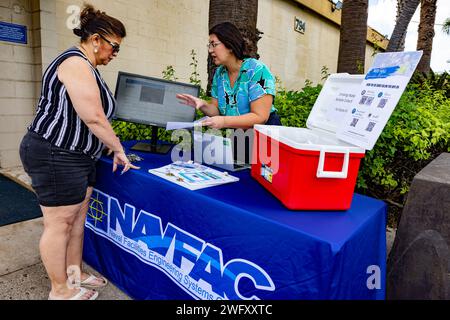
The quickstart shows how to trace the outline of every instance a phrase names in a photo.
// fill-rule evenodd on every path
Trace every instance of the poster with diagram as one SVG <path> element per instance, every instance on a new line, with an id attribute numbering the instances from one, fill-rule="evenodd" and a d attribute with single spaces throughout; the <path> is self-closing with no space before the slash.
<path id="1" fill-rule="evenodd" d="M 375 57 L 373 64 L 367 73 L 361 85 L 357 96 L 353 101 L 353 105 L 347 114 L 343 123 L 340 127 L 337 136 L 340 139 L 368 150 L 372 149 L 390 117 L 407 85 L 422 56 L 422 51 L 411 51 L 409 52 L 400 52 L 378 53 Z"/>

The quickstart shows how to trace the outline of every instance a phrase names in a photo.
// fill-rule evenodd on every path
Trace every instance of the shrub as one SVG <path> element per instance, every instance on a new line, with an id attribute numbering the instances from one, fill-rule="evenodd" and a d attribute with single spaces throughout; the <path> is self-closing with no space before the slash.
<path id="1" fill-rule="evenodd" d="M 412 83 L 406 89 L 385 127 L 373 150 L 366 153 L 358 178 L 357 191 L 385 200 L 390 205 L 388 223 L 393 226 L 397 225 L 410 185 L 415 175 L 430 162 L 441 153 L 450 151 L 450 99 L 446 98 L 443 91 L 435 91 L 423 84 L 419 87 Z"/>
<path id="2" fill-rule="evenodd" d="M 413 76 L 411 80 L 411 84 L 412 84 L 419 88 L 424 88 L 425 90 L 440 91 L 448 98 L 450 98 L 450 74 L 447 72 L 440 73 L 435 73 L 431 72 L 427 74 L 416 72 Z"/>
<path id="3" fill-rule="evenodd" d="M 306 127 L 306 121 L 311 110 L 323 86 L 321 85 L 312 86 L 310 82 L 306 82 L 306 84 L 302 91 L 288 91 L 283 88 L 276 89 L 277 91 L 274 105 L 281 119 L 281 121 L 284 126 L 297 127 Z"/>

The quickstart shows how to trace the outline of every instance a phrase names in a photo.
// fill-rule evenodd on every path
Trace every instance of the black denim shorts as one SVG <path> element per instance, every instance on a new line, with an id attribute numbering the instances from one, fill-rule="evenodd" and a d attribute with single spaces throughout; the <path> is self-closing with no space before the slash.
<path id="1" fill-rule="evenodd" d="M 20 147 L 20 155 L 24 170 L 32 178 L 32 186 L 36 193 L 40 204 L 49 207 L 71 205 L 80 203 L 85 199 L 87 188 L 95 184 L 96 172 L 96 160 L 82 153 L 68 150 L 56 147 L 39 135 L 33 132 L 28 132 L 22 140 Z"/>

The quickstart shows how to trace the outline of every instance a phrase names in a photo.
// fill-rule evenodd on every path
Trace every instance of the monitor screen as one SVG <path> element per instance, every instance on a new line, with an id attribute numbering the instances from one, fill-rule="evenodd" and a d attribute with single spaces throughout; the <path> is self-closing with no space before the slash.
<path id="1" fill-rule="evenodd" d="M 195 115 L 195 109 L 179 102 L 175 95 L 179 93 L 186 93 L 198 97 L 199 93 L 199 86 L 184 83 L 176 82 L 134 74 L 119 72 L 116 87 L 115 96 L 117 104 L 114 118 L 119 120 L 156 126 L 165 127 L 168 122 L 190 122 L 194 121 Z"/>

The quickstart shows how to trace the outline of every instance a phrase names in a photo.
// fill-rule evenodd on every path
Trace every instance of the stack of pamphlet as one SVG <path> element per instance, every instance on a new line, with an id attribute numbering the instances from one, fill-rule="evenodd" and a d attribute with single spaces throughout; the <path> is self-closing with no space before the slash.
<path id="1" fill-rule="evenodd" d="M 222 172 L 197 163 L 190 162 L 177 161 L 173 163 L 159 168 L 149 170 L 149 172 L 153 174 L 191 190 L 195 190 L 233 182 L 239 181 L 239 178 L 230 175 L 226 172 Z"/>

